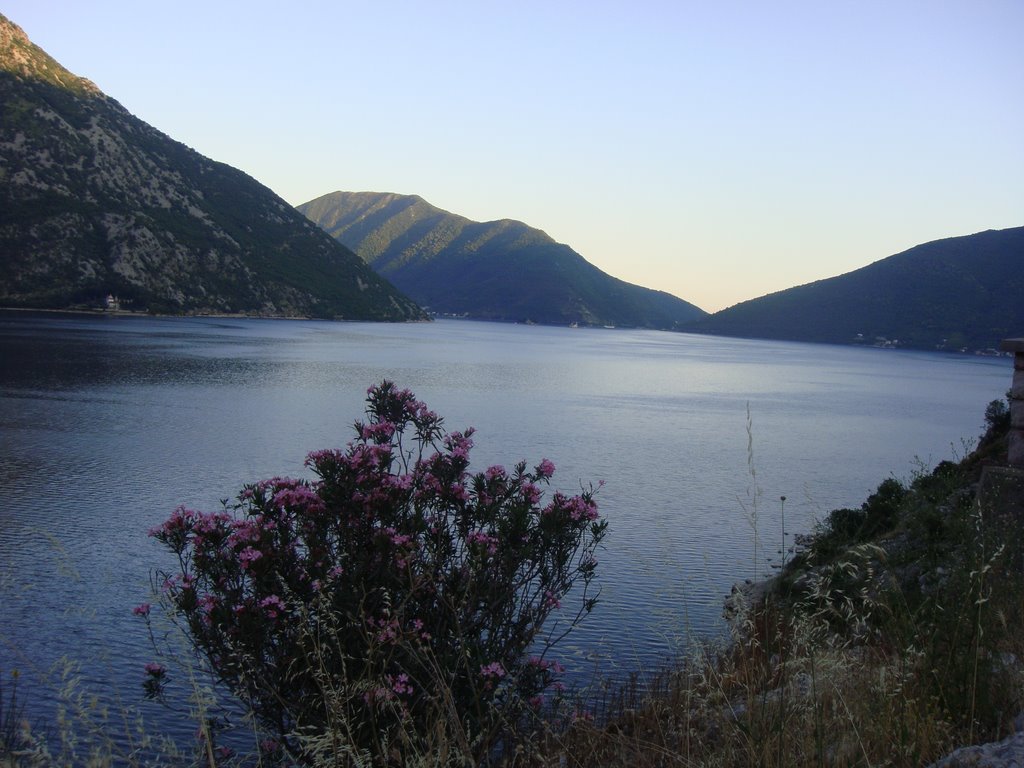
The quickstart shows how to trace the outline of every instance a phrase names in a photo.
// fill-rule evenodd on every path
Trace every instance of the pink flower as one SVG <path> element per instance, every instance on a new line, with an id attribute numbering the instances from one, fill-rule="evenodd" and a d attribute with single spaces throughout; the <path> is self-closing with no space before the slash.
<path id="1" fill-rule="evenodd" d="M 282 509 L 301 509 L 311 511 L 322 511 L 324 506 L 319 496 L 309 487 L 299 481 L 285 480 L 280 488 L 275 492 L 272 500 L 275 505 Z"/>
<path id="2" fill-rule="evenodd" d="M 318 469 L 324 465 L 341 463 L 344 459 L 344 453 L 335 449 L 323 449 L 309 453 L 306 458 L 305 465 L 310 468 Z"/>
<path id="3" fill-rule="evenodd" d="M 568 508 L 570 516 L 574 521 L 586 520 L 591 521 L 596 519 L 598 515 L 596 505 L 593 501 L 582 496 L 576 496 L 568 500 Z"/>
<path id="4" fill-rule="evenodd" d="M 207 594 L 199 599 L 198 604 L 204 614 L 210 614 L 217 606 L 218 602 L 218 598 L 213 595 Z"/>
<path id="5" fill-rule="evenodd" d="M 467 545 L 480 545 L 486 548 L 487 553 L 491 555 L 496 554 L 498 541 L 497 539 L 481 530 L 469 532 L 466 538 Z"/>
<path id="6" fill-rule="evenodd" d="M 402 673 L 393 678 L 389 674 L 386 678 L 393 692 L 398 695 L 411 695 L 414 691 L 413 686 L 409 683 L 409 679 L 407 674 Z"/>
<path id="7" fill-rule="evenodd" d="M 137 616 L 148 617 L 150 613 L 151 608 L 150 604 L 146 603 L 142 603 L 132 609 L 132 613 Z"/>
<path id="8" fill-rule="evenodd" d="M 453 458 L 468 460 L 469 452 L 473 446 L 473 442 L 470 436 L 473 432 L 471 428 L 464 433 L 453 432 L 446 438 L 446 446 L 449 450 Z"/>
<path id="9" fill-rule="evenodd" d="M 395 425 L 388 421 L 381 421 L 368 425 L 363 424 L 359 426 L 360 437 L 364 440 L 373 440 L 380 443 L 388 442 L 394 434 L 395 430 Z"/>
<path id="10" fill-rule="evenodd" d="M 247 569 L 249 565 L 263 556 L 262 552 L 250 546 L 247 547 L 239 553 L 238 557 L 242 564 L 242 569 Z"/>
<path id="11" fill-rule="evenodd" d="M 209 534 L 216 533 L 222 525 L 230 522 L 230 515 L 223 513 L 199 513 L 195 519 L 193 527 L 193 531 L 197 534 Z"/>
<path id="12" fill-rule="evenodd" d="M 161 664 L 154 662 L 147 662 L 144 668 L 147 674 L 155 678 L 160 678 L 164 676 L 166 672 L 166 668 Z"/>
<path id="13" fill-rule="evenodd" d="M 507 674 L 501 662 L 495 661 L 489 664 L 481 666 L 480 671 L 481 676 L 485 678 L 501 679 Z"/>
<path id="14" fill-rule="evenodd" d="M 402 474 L 404 475 L 392 476 L 388 481 L 394 490 L 408 490 L 412 487 L 414 480 L 413 476 L 408 474 Z"/>
<path id="15" fill-rule="evenodd" d="M 376 625 L 379 629 L 377 636 L 377 640 L 381 642 L 387 643 L 396 641 L 399 636 L 400 628 L 398 620 L 394 618 L 388 619 L 381 618 L 375 621 L 370 621 L 371 626 Z"/>
<path id="16" fill-rule="evenodd" d="M 282 599 L 275 595 L 271 595 L 260 601 L 259 606 L 265 610 L 268 617 L 272 619 L 277 617 L 279 612 L 285 612 L 286 606 Z"/>
<path id="17" fill-rule="evenodd" d="M 412 537 L 406 534 L 400 534 L 393 527 L 388 527 L 382 530 L 390 539 L 392 544 L 399 547 L 407 545 L 412 541 Z"/>
<path id="18" fill-rule="evenodd" d="M 522 487 L 522 494 L 524 499 L 532 505 L 536 504 L 540 501 L 542 493 L 540 489 L 534 484 L 529 482 L 525 482 Z"/>
<path id="19" fill-rule="evenodd" d="M 534 468 L 538 477 L 546 479 L 552 477 L 555 471 L 555 466 L 551 461 L 545 458 Z"/>
<path id="20" fill-rule="evenodd" d="M 233 547 L 240 544 L 244 544 L 258 541 L 260 533 L 259 517 L 234 521 L 231 526 L 233 530 L 227 540 L 227 544 Z"/>
<path id="21" fill-rule="evenodd" d="M 149 535 L 154 537 L 167 536 L 177 533 L 183 532 L 189 529 L 199 514 L 198 512 L 188 509 L 180 504 L 172 513 L 171 517 L 162 524 L 149 530 Z"/>

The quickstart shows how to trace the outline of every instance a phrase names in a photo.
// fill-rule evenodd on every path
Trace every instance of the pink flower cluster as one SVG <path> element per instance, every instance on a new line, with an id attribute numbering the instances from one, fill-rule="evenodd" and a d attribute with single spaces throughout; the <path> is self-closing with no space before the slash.
<path id="1" fill-rule="evenodd" d="M 550 504 L 544 510 L 545 514 L 565 513 L 573 522 L 587 522 L 596 520 L 599 516 L 596 503 L 587 495 L 568 497 L 557 491 L 553 496 Z"/>
<path id="2" fill-rule="evenodd" d="M 395 424 L 389 421 L 381 421 L 369 424 L 370 425 L 362 424 L 358 426 L 360 438 L 364 440 L 373 441 L 379 443 L 384 443 L 390 441 L 395 432 Z"/>
<path id="3" fill-rule="evenodd" d="M 396 676 L 386 675 L 386 680 L 392 691 L 397 695 L 401 696 L 406 695 L 410 695 L 415 691 L 409 680 L 409 675 L 402 673 Z"/>
<path id="4" fill-rule="evenodd" d="M 557 609 L 561 607 L 561 602 L 556 594 L 549 590 L 545 590 L 544 595 L 544 607 L 551 609 Z"/>
<path id="5" fill-rule="evenodd" d="M 259 602 L 259 606 L 264 610 L 268 618 L 273 619 L 277 618 L 279 614 L 286 612 L 286 606 L 283 600 L 275 594 L 264 598 Z"/>
<path id="6" fill-rule="evenodd" d="M 480 666 L 480 675 L 485 678 L 491 678 L 497 680 L 505 677 L 506 671 L 503 665 L 498 661 L 494 661 L 486 665 Z"/>
<path id="7" fill-rule="evenodd" d="M 551 461 L 545 458 L 535 467 L 535 471 L 538 478 L 543 479 L 550 479 L 553 475 L 555 471 L 555 466 Z"/>
<path id="8" fill-rule="evenodd" d="M 410 393 L 386 382 L 368 390 L 366 423 L 357 423 L 355 439 L 344 448 L 310 452 L 304 463 L 315 479 L 272 478 L 247 486 L 224 511 L 206 514 L 180 507 L 150 533 L 176 555 L 181 571 L 164 579 L 167 595 L 199 649 L 228 686 L 245 696 L 249 679 L 261 679 L 267 694 L 254 703 L 256 717 L 289 749 L 289 729 L 274 730 L 294 716 L 314 725 L 323 715 L 315 708 L 317 671 L 299 669 L 305 656 L 299 643 L 312 632 L 331 634 L 323 653 L 336 655 L 321 668 L 346 669 L 351 676 L 372 675 L 379 683 L 369 691 L 351 695 L 370 703 L 393 701 L 399 707 L 381 707 L 381 717 L 418 717 L 413 682 L 431 673 L 422 667 L 424 657 L 454 675 L 451 690 L 526 707 L 542 705 L 544 691 L 558 686 L 556 663 L 524 659 L 523 649 L 542 641 L 542 624 L 578 580 L 588 584 L 595 574 L 593 554 L 605 531 L 590 491 L 573 496 L 555 492 L 544 506 L 542 489 L 554 474 L 555 465 L 545 457 L 530 470 L 525 460 L 508 469 L 496 463 L 479 472 L 469 471 L 474 430 L 445 432 L 440 418 Z M 483 713 L 477 699 L 457 702 L 461 711 Z M 466 657 L 490 662 L 467 668 Z M 136 615 L 150 615 L 145 603 L 133 609 Z M 516 691 L 505 700 L 503 688 Z"/>
<path id="9" fill-rule="evenodd" d="M 467 545 L 473 546 L 474 545 L 482 547 L 489 555 L 495 555 L 497 552 L 498 539 L 481 530 L 470 532 L 466 537 Z"/>
<path id="10" fill-rule="evenodd" d="M 263 557 L 263 553 L 251 546 L 249 546 L 238 553 L 238 559 L 243 569 L 248 569 L 252 563 Z"/>

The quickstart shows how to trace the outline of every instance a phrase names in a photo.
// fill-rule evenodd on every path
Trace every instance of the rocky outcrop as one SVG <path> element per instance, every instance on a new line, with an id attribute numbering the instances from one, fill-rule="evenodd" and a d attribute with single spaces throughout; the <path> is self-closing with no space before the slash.
<path id="1" fill-rule="evenodd" d="M 1024 733 L 1019 732 L 1001 741 L 965 747 L 956 750 L 933 764 L 928 768 L 1024 768 Z"/>
<path id="2" fill-rule="evenodd" d="M 0 305 L 46 308 L 96 307 L 109 294 L 117 295 L 123 308 L 175 313 L 230 313 L 396 320 L 424 318 L 422 311 L 352 253 L 311 224 L 282 199 L 240 171 L 208 159 L 138 119 L 88 81 L 72 74 L 30 42 L 21 29 L 0 15 Z"/>

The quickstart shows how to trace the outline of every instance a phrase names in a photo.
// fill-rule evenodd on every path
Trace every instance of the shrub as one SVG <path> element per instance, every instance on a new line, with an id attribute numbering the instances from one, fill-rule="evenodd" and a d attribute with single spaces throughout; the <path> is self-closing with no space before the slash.
<path id="1" fill-rule="evenodd" d="M 892 478 L 888 478 L 879 485 L 875 493 L 871 494 L 862 506 L 865 518 L 863 535 L 869 537 L 888 531 L 897 524 L 902 506 L 906 497 L 906 490 L 900 482 Z"/>
<path id="2" fill-rule="evenodd" d="M 555 491 L 544 504 L 541 487 L 549 482 L 555 467 L 545 458 L 530 471 L 522 461 L 510 471 L 497 465 L 471 475 L 469 469 L 473 430 L 446 433 L 439 417 L 407 391 L 385 381 L 367 391 L 367 421 L 355 423 L 356 438 L 343 450 L 314 451 L 305 461 L 316 480 L 275 478 L 247 486 L 222 512 L 205 513 L 179 508 L 151 534 L 178 557 L 178 572 L 161 575 L 171 608 L 182 619 L 195 650 L 277 741 L 308 760 L 314 745 L 344 734 L 342 750 L 381 756 L 403 738 L 428 738 L 446 712 L 481 756 L 537 709 L 560 671 L 545 655 L 564 633 L 541 635 L 544 622 L 577 583 L 578 610 L 567 619 L 566 631 L 594 607 L 595 551 L 607 527 L 599 518 L 591 487 L 572 497 Z"/>
<path id="3" fill-rule="evenodd" d="M 982 438 L 983 440 L 991 434 L 1006 430 L 1010 425 L 1010 410 L 1005 400 L 996 399 L 989 402 L 986 408 L 984 415 L 985 422 L 983 426 L 983 430 Z"/>

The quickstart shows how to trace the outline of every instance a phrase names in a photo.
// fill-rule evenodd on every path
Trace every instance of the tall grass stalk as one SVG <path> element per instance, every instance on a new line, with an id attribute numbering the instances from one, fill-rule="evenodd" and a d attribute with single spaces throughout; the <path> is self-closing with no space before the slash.
<path id="1" fill-rule="evenodd" d="M 759 528 L 759 507 L 762 491 L 757 482 L 757 475 L 754 457 L 754 442 L 753 423 L 749 400 L 746 405 L 747 462 L 749 481 L 747 492 L 748 502 L 739 501 L 752 531 L 753 544 L 752 563 L 753 567 L 752 580 L 757 581 L 761 576 L 758 566 L 758 556 L 760 547 Z"/>

